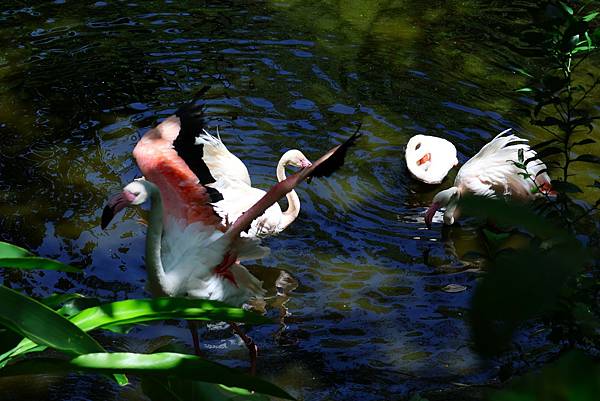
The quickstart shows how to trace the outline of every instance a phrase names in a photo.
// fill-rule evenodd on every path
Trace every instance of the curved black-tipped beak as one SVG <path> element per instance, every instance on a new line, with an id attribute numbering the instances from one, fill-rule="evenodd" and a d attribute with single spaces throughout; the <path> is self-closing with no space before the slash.
<path id="1" fill-rule="evenodd" d="M 121 193 L 110 200 L 104 208 L 101 219 L 101 228 L 105 229 L 112 220 L 117 213 L 124 208 L 130 204 L 131 204 L 131 200 L 129 198 L 126 193 Z"/>
<path id="2" fill-rule="evenodd" d="M 435 202 L 431 204 L 431 205 L 425 213 L 425 218 L 424 218 L 426 226 L 430 229 L 431 227 L 432 221 L 434 216 L 436 212 L 440 207 L 440 204 Z"/>

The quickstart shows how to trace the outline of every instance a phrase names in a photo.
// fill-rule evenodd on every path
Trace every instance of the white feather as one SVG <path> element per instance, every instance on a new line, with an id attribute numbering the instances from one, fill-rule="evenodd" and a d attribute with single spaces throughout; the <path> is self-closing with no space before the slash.
<path id="1" fill-rule="evenodd" d="M 251 186 L 251 180 L 247 169 L 243 162 L 228 150 L 220 138 L 213 136 L 205 130 L 196 139 L 195 144 L 203 144 L 203 159 L 216 182 L 208 185 L 220 191 L 228 187 L 242 183 Z"/>

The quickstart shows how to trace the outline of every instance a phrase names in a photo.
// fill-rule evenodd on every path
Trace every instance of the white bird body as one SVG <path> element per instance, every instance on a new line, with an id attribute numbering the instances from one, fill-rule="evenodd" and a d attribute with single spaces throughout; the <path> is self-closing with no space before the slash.
<path id="1" fill-rule="evenodd" d="M 406 146 L 405 157 L 408 168 L 412 175 L 419 180 L 429 184 L 436 184 L 441 183 L 451 169 L 458 164 L 457 153 L 456 149 L 453 144 L 445 139 L 437 137 L 422 135 L 414 135 L 409 141 Z"/>
<path id="2" fill-rule="evenodd" d="M 241 237 L 254 220 L 262 216 L 268 209 L 300 183 L 308 178 L 329 176 L 343 164 L 348 149 L 361 135 L 357 132 L 342 144 L 333 148 L 315 162 L 275 185 L 256 202 L 252 199 L 244 212 L 231 224 L 223 224 L 212 204 L 225 198 L 211 184 L 221 187 L 204 161 L 198 157 L 199 149 L 195 144 L 196 136 L 203 126 L 202 108 L 191 103 L 180 108 L 177 113 L 145 133 L 135 147 L 133 154 L 137 164 L 145 178 L 129 183 L 121 193 L 109 201 L 102 214 L 102 228 L 106 228 L 117 212 L 128 206 L 136 206 L 150 199 L 151 205 L 146 238 L 145 260 L 148 276 L 147 287 L 154 296 L 183 296 L 222 301 L 239 306 L 250 299 L 264 294 L 261 281 L 254 277 L 239 261 L 262 258 L 268 254 L 268 248 L 260 246 L 260 239 L 253 237 Z M 235 177 L 221 182 L 223 188 L 235 181 L 246 181 L 247 171 L 239 159 L 221 154 L 237 167 Z M 254 371 L 256 356 L 256 345 L 233 323 L 232 328 L 240 335 L 250 350 Z M 196 331 L 192 330 L 196 353 L 200 352 Z M 217 169 L 215 175 L 229 177 L 226 171 Z"/>
<path id="3" fill-rule="evenodd" d="M 189 296 L 198 298 L 222 301 L 233 305 L 240 306 L 251 298 L 263 296 L 265 292 L 260 281 L 250 274 L 246 268 L 238 263 L 231 264 L 226 274 L 215 274 L 214 268 L 220 264 L 232 243 L 231 239 L 216 227 L 204 224 L 201 220 L 190 223 L 164 213 L 160 190 L 152 183 L 141 178 L 124 187 L 124 193 L 130 193 L 131 205 L 139 205 L 150 199 L 151 204 L 146 242 L 146 254 L 148 273 L 148 288 L 154 296 Z M 259 240 L 248 238 L 243 240 L 237 248 L 237 259 L 242 260 L 259 258 L 268 255 L 268 248 L 259 247 Z"/>
<path id="4" fill-rule="evenodd" d="M 499 134 L 461 167 L 456 176 L 453 187 L 438 193 L 434 198 L 431 207 L 427 210 L 425 218 L 426 224 L 430 225 L 436 210 L 441 207 L 447 207 L 444 216 L 444 223 L 450 225 L 458 218 L 457 202 L 460 197 L 469 194 L 484 197 L 504 197 L 527 202 L 552 191 L 550 178 L 546 172 L 546 165 L 538 159 L 535 151 L 531 149 L 526 140 L 509 133 L 511 129 L 507 129 Z M 519 161 L 526 166 L 526 171 L 516 165 Z"/>
<path id="5" fill-rule="evenodd" d="M 223 200 L 213 203 L 215 210 L 224 221 L 235 221 L 248 209 L 265 195 L 265 191 L 252 186 L 251 179 L 247 169 L 243 162 L 228 150 L 219 137 L 214 137 L 205 131 L 196 138 L 196 144 L 203 144 L 203 158 L 216 182 L 206 185 L 218 190 L 223 196 Z M 253 237 L 277 234 L 282 231 L 296 219 L 300 210 L 300 201 L 296 192 L 292 190 L 286 195 L 288 202 L 288 209 L 284 212 L 277 202 L 267 209 L 264 214 L 253 221 L 249 230 L 241 234 L 242 236 Z M 279 162 L 276 170 L 279 183 L 285 179 L 285 166 L 290 165 L 302 168 L 310 166 L 310 161 L 298 150 L 293 149 L 284 153 Z"/>

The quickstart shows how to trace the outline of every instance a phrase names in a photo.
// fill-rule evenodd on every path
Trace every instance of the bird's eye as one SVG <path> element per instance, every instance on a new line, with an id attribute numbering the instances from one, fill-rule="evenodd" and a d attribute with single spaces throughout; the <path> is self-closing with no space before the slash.
<path id="1" fill-rule="evenodd" d="M 415 150 L 417 150 L 421 147 L 421 143 L 418 143 L 415 148 Z"/>
<path id="2" fill-rule="evenodd" d="M 132 194 L 136 197 L 140 195 L 140 192 L 133 192 Z"/>

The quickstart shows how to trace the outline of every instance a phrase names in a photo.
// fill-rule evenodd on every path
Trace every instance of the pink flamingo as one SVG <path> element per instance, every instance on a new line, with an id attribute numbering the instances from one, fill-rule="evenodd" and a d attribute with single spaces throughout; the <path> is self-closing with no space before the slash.
<path id="1" fill-rule="evenodd" d="M 545 194 L 553 194 L 550 178 L 546 172 L 546 165 L 538 159 L 535 151 L 531 149 L 526 140 L 510 133 L 511 129 L 507 129 L 499 134 L 461 167 L 456 176 L 453 187 L 439 192 L 434 196 L 432 204 L 425 213 L 425 223 L 429 228 L 437 210 L 442 207 L 446 208 L 443 216 L 444 224 L 452 225 L 459 216 L 458 202 L 461 196 L 470 194 L 483 197 L 507 197 L 524 201 L 530 201 Z M 525 161 L 527 177 L 523 176 L 525 172 L 514 163 L 520 160 Z"/>
<path id="2" fill-rule="evenodd" d="M 203 159 L 216 182 L 207 185 L 216 189 L 222 194 L 223 199 L 213 204 L 217 213 L 225 220 L 234 221 L 251 206 L 264 196 L 265 191 L 252 186 L 251 179 L 246 167 L 240 159 L 230 152 L 220 138 L 203 131 L 196 139 L 196 143 L 203 146 Z M 298 217 L 300 210 L 300 199 L 293 189 L 286 195 L 288 207 L 284 212 L 277 202 L 269 207 L 263 215 L 253 221 L 247 233 L 241 235 L 250 237 L 276 235 L 282 231 Z M 276 168 L 276 174 L 279 182 L 286 180 L 285 167 L 289 165 L 301 168 L 308 167 L 312 164 L 300 150 L 292 149 L 283 154 Z"/>
<path id="3" fill-rule="evenodd" d="M 196 135 L 202 130 L 202 108 L 191 103 L 180 108 L 175 115 L 169 117 L 153 129 L 149 130 L 137 144 L 133 153 L 137 163 L 145 178 L 137 180 L 125 186 L 122 193 L 109 201 L 102 214 L 102 228 L 106 227 L 117 212 L 128 206 L 140 205 L 149 199 L 151 203 L 147 232 L 145 252 L 148 275 L 148 288 L 154 296 L 184 296 L 221 301 L 240 306 L 251 298 L 264 295 L 263 284 L 238 262 L 245 260 L 261 258 L 268 254 L 268 248 L 262 247 L 258 238 L 240 237 L 241 233 L 249 229 L 252 222 L 302 181 L 315 177 L 329 176 L 342 165 L 348 148 L 353 145 L 359 136 L 358 130 L 342 144 L 333 148 L 311 165 L 304 168 L 275 185 L 232 224 L 223 224 L 211 204 L 223 198 L 216 189 L 206 186 L 215 181 L 200 154 L 201 147 L 195 146 Z M 249 350 L 253 373 L 256 365 L 257 346 L 233 323 L 232 329 L 242 338 Z M 196 327 L 191 326 L 195 352 L 201 354 Z"/>

